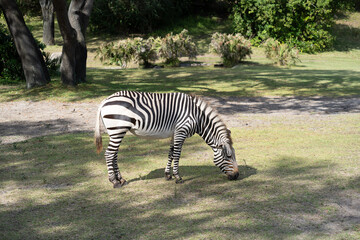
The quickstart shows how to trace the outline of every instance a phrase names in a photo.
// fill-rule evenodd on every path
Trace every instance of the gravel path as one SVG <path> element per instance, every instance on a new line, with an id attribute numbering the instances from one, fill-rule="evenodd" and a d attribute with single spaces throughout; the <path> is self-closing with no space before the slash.
<path id="1" fill-rule="evenodd" d="M 34 137 L 54 134 L 85 131 L 93 131 L 95 120 L 96 112 L 99 102 L 68 103 L 51 101 L 40 101 L 36 102 L 28 101 L 17 101 L 15 102 L 0 103 L 0 143 L 4 144 L 22 141 Z M 313 118 L 319 115 L 332 114 L 360 113 L 360 98 L 338 98 L 334 99 L 328 98 L 287 98 L 282 97 L 276 98 L 269 98 L 263 97 L 259 98 L 215 97 L 203 97 L 210 105 L 215 107 L 229 127 L 238 127 L 242 125 L 238 120 L 238 114 L 268 114 L 303 115 L 307 118 Z"/>

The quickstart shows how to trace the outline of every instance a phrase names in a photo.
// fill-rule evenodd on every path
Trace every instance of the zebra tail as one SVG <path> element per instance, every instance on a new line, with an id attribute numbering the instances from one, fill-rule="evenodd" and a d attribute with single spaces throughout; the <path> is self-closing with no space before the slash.
<path id="1" fill-rule="evenodd" d="M 102 105 L 101 105 L 98 110 L 97 113 L 95 129 L 95 133 L 94 133 L 96 149 L 98 154 L 102 151 L 103 146 L 102 145 L 102 137 L 100 129 L 100 112 Z"/>

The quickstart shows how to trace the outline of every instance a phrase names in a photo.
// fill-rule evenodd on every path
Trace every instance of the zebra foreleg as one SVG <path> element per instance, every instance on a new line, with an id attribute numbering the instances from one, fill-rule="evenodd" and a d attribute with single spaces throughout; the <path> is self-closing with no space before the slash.
<path id="1" fill-rule="evenodd" d="M 124 138 L 125 133 L 123 134 L 110 136 L 110 139 L 108 147 L 105 153 L 105 157 L 108 171 L 109 181 L 114 184 L 113 185 L 114 188 L 119 188 L 127 184 L 126 180 L 122 177 L 118 167 L 117 158 L 118 149 L 122 140 L 123 136 Z"/>

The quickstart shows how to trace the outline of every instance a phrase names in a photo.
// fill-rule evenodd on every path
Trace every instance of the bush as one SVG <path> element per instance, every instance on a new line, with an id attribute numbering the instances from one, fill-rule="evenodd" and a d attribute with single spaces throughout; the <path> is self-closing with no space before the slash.
<path id="1" fill-rule="evenodd" d="M 99 0 L 94 2 L 93 10 L 91 15 L 90 24 L 90 29 L 97 32 L 102 31 L 102 32 L 119 33 L 141 33 L 150 32 L 159 27 L 173 22 L 178 18 L 184 15 L 188 14 L 191 4 L 191 0 L 178 1 L 176 0 Z"/>
<path id="2" fill-rule="evenodd" d="M 158 58 L 157 50 L 159 47 L 160 42 L 160 38 L 155 38 L 151 37 L 147 39 L 137 38 L 135 38 L 133 44 L 135 49 L 134 56 L 135 61 L 142 65 L 146 68 L 151 67 L 153 64 L 150 62 L 155 62 Z"/>
<path id="3" fill-rule="evenodd" d="M 225 18 L 227 17 L 231 8 L 231 1 L 229 0 L 172 0 L 95 0 L 90 20 L 90 29 L 95 32 L 99 32 L 118 33 L 122 34 L 127 33 L 147 33 L 168 27 L 176 23 L 184 17 L 198 15 L 218 15 Z"/>
<path id="4" fill-rule="evenodd" d="M 165 59 L 165 63 L 174 66 L 179 66 L 180 62 L 179 57 L 187 57 L 190 59 L 196 59 L 197 53 L 197 49 L 195 43 L 193 42 L 186 29 L 185 29 L 179 34 L 173 35 L 173 33 L 168 34 L 163 38 L 161 39 L 159 48 L 158 52 L 160 57 Z"/>
<path id="5" fill-rule="evenodd" d="M 271 38 L 264 43 L 266 57 L 272 60 L 274 64 L 277 64 L 282 66 L 286 65 L 288 66 L 295 65 L 297 61 L 300 61 L 298 57 L 298 52 L 299 52 L 296 48 L 292 48 L 288 45 L 284 43 L 284 44 L 279 43 L 278 41 Z"/>
<path id="6" fill-rule="evenodd" d="M 128 63 L 132 60 L 135 52 L 135 50 L 131 39 L 126 39 L 128 40 L 122 40 L 120 41 L 116 44 L 112 43 L 102 44 L 97 50 L 97 51 L 96 57 L 99 57 L 100 61 L 104 63 L 104 64 L 115 65 L 122 66 L 120 67 L 126 68 Z"/>
<path id="7" fill-rule="evenodd" d="M 19 57 L 14 43 L 10 35 L 6 30 L 6 26 L 0 23 L 0 79 L 1 83 L 15 83 L 25 81 L 25 77 L 22 68 L 20 57 Z"/>
<path id="8" fill-rule="evenodd" d="M 109 43 L 101 45 L 97 50 L 97 56 L 104 64 L 113 64 L 126 67 L 129 62 L 133 60 L 146 67 L 150 67 L 153 65 L 150 63 L 155 61 L 160 57 L 164 58 L 167 64 L 174 66 L 179 66 L 180 62 L 179 58 L 186 56 L 192 59 L 196 58 L 197 52 L 195 43 L 191 39 L 187 30 L 183 30 L 180 34 L 174 35 L 172 33 L 163 38 L 155 38 L 151 37 L 147 39 L 138 38 L 123 40 L 119 41 L 117 44 Z"/>
<path id="9" fill-rule="evenodd" d="M 252 53 L 250 41 L 246 39 L 240 34 L 233 35 L 229 34 L 229 35 L 225 34 L 215 33 L 212 36 L 212 40 L 210 44 L 210 50 L 221 56 L 224 66 L 229 67 L 233 66 L 243 60 Z"/>
<path id="10" fill-rule="evenodd" d="M 329 29 L 333 23 L 334 0 L 289 0 L 285 1 L 273 0 L 240 0 L 233 6 L 233 20 L 235 31 L 242 34 L 247 37 L 252 38 L 252 44 L 259 44 L 269 38 L 274 38 L 282 42 L 285 42 L 292 46 L 296 46 L 301 50 L 305 52 L 315 52 L 324 50 L 330 48 L 333 42 L 333 37 L 329 34 Z"/>
<path id="11" fill-rule="evenodd" d="M 126 68 L 130 61 L 134 60 L 145 67 L 149 67 L 153 64 L 149 63 L 155 61 L 158 59 L 157 49 L 160 41 L 159 37 L 156 39 L 152 37 L 145 39 L 139 38 L 129 39 L 119 41 L 117 44 L 112 43 L 102 44 L 97 50 L 97 56 L 103 63 L 112 65 L 112 64 L 120 66 Z"/>

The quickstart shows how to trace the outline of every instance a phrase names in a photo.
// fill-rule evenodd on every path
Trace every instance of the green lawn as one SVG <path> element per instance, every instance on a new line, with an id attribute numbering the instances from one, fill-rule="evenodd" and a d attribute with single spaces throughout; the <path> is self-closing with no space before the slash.
<path id="1" fill-rule="evenodd" d="M 360 223 L 355 217 L 360 196 L 359 139 L 360 120 L 358 114 L 330 115 L 308 117 L 258 114 L 254 120 L 254 115 L 238 115 L 238 121 L 249 124 L 243 128 L 232 129 L 235 149 L 240 167 L 240 181 L 229 181 L 212 162 L 212 151 L 198 136 L 188 139 L 184 147 L 180 167 L 185 183 L 181 185 L 166 181 L 162 176 L 167 159 L 168 140 L 150 141 L 127 135 L 120 149 L 119 160 L 123 176 L 129 181 L 129 185 L 120 189 L 113 189 L 108 179 L 103 155 L 96 155 L 91 133 L 83 133 L 41 137 L 19 143 L 0 145 L 1 158 L 0 165 L 0 205 L 0 239 L 7 239 L 292 239 L 360 239 Z"/>
<path id="2" fill-rule="evenodd" d="M 234 69 L 215 68 L 210 66 L 206 67 L 194 67 L 153 69 L 149 70 L 139 69 L 106 69 L 94 68 L 88 70 L 88 80 L 91 84 L 82 84 L 77 88 L 62 87 L 58 77 L 48 86 L 27 91 L 23 86 L 5 87 L 0 87 L 0 101 L 27 100 L 43 100 L 47 99 L 65 101 L 86 101 L 105 97 L 117 91 L 124 90 L 129 90 L 159 92 L 172 92 L 179 91 L 201 95 L 249 97 L 260 96 L 329 96 L 333 97 L 346 96 L 360 96 L 360 62 L 352 58 L 347 58 L 338 53 L 336 57 L 318 56 L 304 56 L 301 64 L 290 69 L 286 68 L 280 68 L 267 64 L 260 63 L 266 61 L 259 58 L 259 62 L 254 61 L 240 65 Z"/>

